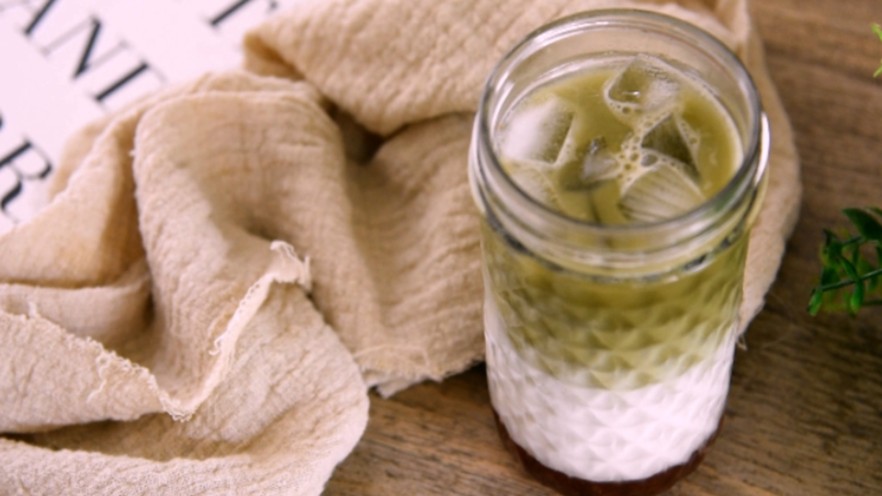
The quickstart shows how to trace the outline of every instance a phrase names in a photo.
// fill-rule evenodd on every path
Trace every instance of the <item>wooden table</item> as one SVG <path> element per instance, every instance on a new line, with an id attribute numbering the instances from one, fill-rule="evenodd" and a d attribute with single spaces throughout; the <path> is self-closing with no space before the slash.
<path id="1" fill-rule="evenodd" d="M 752 9 L 767 48 L 768 64 L 793 123 L 802 164 L 804 195 L 801 217 L 763 312 L 754 320 L 747 336 L 747 350 L 738 350 L 723 430 L 709 456 L 696 472 L 669 492 L 673 495 L 882 495 L 882 307 L 853 318 L 843 315 L 809 317 L 804 308 L 819 271 L 818 252 L 823 228 L 847 225 L 839 211 L 846 206 L 882 205 L 882 79 L 871 79 L 882 55 L 882 45 L 870 31 L 870 21 L 882 22 L 882 3 L 878 0 L 754 0 Z M 369 426 L 359 446 L 336 471 L 325 492 L 334 495 L 495 495 L 499 494 L 544 495 L 550 492 L 529 478 L 499 442 L 489 404 L 484 367 L 478 367 L 440 383 L 418 385 L 388 400 L 373 396 Z"/>

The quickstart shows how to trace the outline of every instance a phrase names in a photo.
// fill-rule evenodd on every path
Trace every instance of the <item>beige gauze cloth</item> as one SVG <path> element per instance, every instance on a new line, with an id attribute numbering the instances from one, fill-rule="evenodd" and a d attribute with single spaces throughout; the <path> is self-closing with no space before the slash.
<path id="1" fill-rule="evenodd" d="M 771 175 L 764 207 L 751 240 L 743 311 L 744 325 L 758 312 L 776 271 L 799 206 L 799 172 L 789 125 L 767 74 L 745 0 L 683 0 L 679 3 L 540 0 L 501 4 L 495 1 L 307 0 L 256 29 L 246 38 L 245 70 L 209 76 L 162 92 L 73 136 L 57 175 L 57 195 L 39 215 L 0 237 L 0 493 L 29 495 L 232 494 L 318 494 L 338 463 L 354 448 L 366 426 L 370 386 L 387 395 L 424 379 L 439 380 L 483 359 L 478 215 L 467 186 L 467 152 L 473 115 L 485 77 L 509 47 L 540 24 L 586 9 L 629 5 L 660 10 L 696 23 L 722 39 L 745 60 L 757 82 L 772 125 Z M 381 137 L 377 152 L 369 155 L 370 134 Z"/>

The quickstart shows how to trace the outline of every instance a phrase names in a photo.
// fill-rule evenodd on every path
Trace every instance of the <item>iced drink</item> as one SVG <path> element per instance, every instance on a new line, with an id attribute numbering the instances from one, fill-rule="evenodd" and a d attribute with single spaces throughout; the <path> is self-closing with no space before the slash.
<path id="1" fill-rule="evenodd" d="M 644 223 L 669 219 L 693 209 L 719 191 L 731 178 L 741 159 L 737 132 L 731 118 L 700 81 L 657 57 L 638 55 L 617 57 L 599 57 L 583 61 L 569 71 L 531 91 L 506 115 L 499 131 L 499 149 L 502 162 L 507 172 L 524 191 L 553 209 L 577 219 L 604 224 Z"/>
<path id="2" fill-rule="evenodd" d="M 592 494 L 652 494 L 665 489 L 694 468 L 718 430 L 725 405 L 735 339 L 750 216 L 754 208 L 761 167 L 743 180 L 746 158 L 756 155 L 737 120 L 714 88 L 693 69 L 662 54 L 607 51 L 569 59 L 538 77 L 496 114 L 490 134 L 493 171 L 481 170 L 482 153 L 473 149 L 472 175 L 485 218 L 482 235 L 485 264 L 485 331 L 490 394 L 501 432 L 533 473 L 563 492 Z M 716 203 L 727 203 L 731 212 L 725 213 Z M 739 180 L 748 185 L 733 193 Z"/>

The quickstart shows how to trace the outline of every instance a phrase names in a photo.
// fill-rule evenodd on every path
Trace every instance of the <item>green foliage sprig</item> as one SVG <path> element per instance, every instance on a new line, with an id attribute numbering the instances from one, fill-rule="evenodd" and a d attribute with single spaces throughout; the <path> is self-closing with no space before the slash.
<path id="1" fill-rule="evenodd" d="M 882 209 L 871 207 L 865 209 L 849 208 L 843 211 L 859 234 L 842 238 L 830 230 L 825 230 L 825 241 L 821 252 L 822 270 L 819 284 L 813 289 L 808 308 L 810 315 L 816 315 L 821 309 L 830 310 L 846 310 L 853 315 L 864 306 L 882 306 Z"/>
<path id="2" fill-rule="evenodd" d="M 824 230 L 825 241 L 821 251 L 822 270 L 819 283 L 812 291 L 808 307 L 809 313 L 814 316 L 821 310 L 846 310 L 853 315 L 864 306 L 882 306 L 882 222 L 882 209 L 871 207 L 864 209 L 849 208 L 843 211 L 859 234 L 841 238 L 831 230 Z M 871 28 L 882 42 L 882 26 L 874 22 Z M 882 75 L 882 61 L 874 73 L 873 78 Z M 871 259 L 875 255 L 875 264 Z"/>

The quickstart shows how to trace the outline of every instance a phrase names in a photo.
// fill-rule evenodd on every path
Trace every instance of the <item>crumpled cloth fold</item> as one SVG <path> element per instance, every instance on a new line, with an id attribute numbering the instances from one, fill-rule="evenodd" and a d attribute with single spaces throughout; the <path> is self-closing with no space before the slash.
<path id="1" fill-rule="evenodd" d="M 319 494 L 336 466 L 354 447 L 366 427 L 371 386 L 386 396 L 424 379 L 440 380 L 483 359 L 478 218 L 467 184 L 466 164 L 472 117 L 484 79 L 508 47 L 541 24 L 583 10 L 616 5 L 660 10 L 698 24 L 723 40 L 744 60 L 754 76 L 772 124 L 773 142 L 766 199 L 751 239 L 742 315 L 745 326 L 759 310 L 776 271 L 799 207 L 799 169 L 788 121 L 764 66 L 760 40 L 752 28 L 745 0 L 659 2 L 525 1 L 502 8 L 493 0 L 455 1 L 309 0 L 255 28 L 246 38 L 244 69 L 206 77 L 162 91 L 73 135 L 57 174 L 53 201 L 33 219 L 0 236 L 0 486 L 15 494 Z"/>

